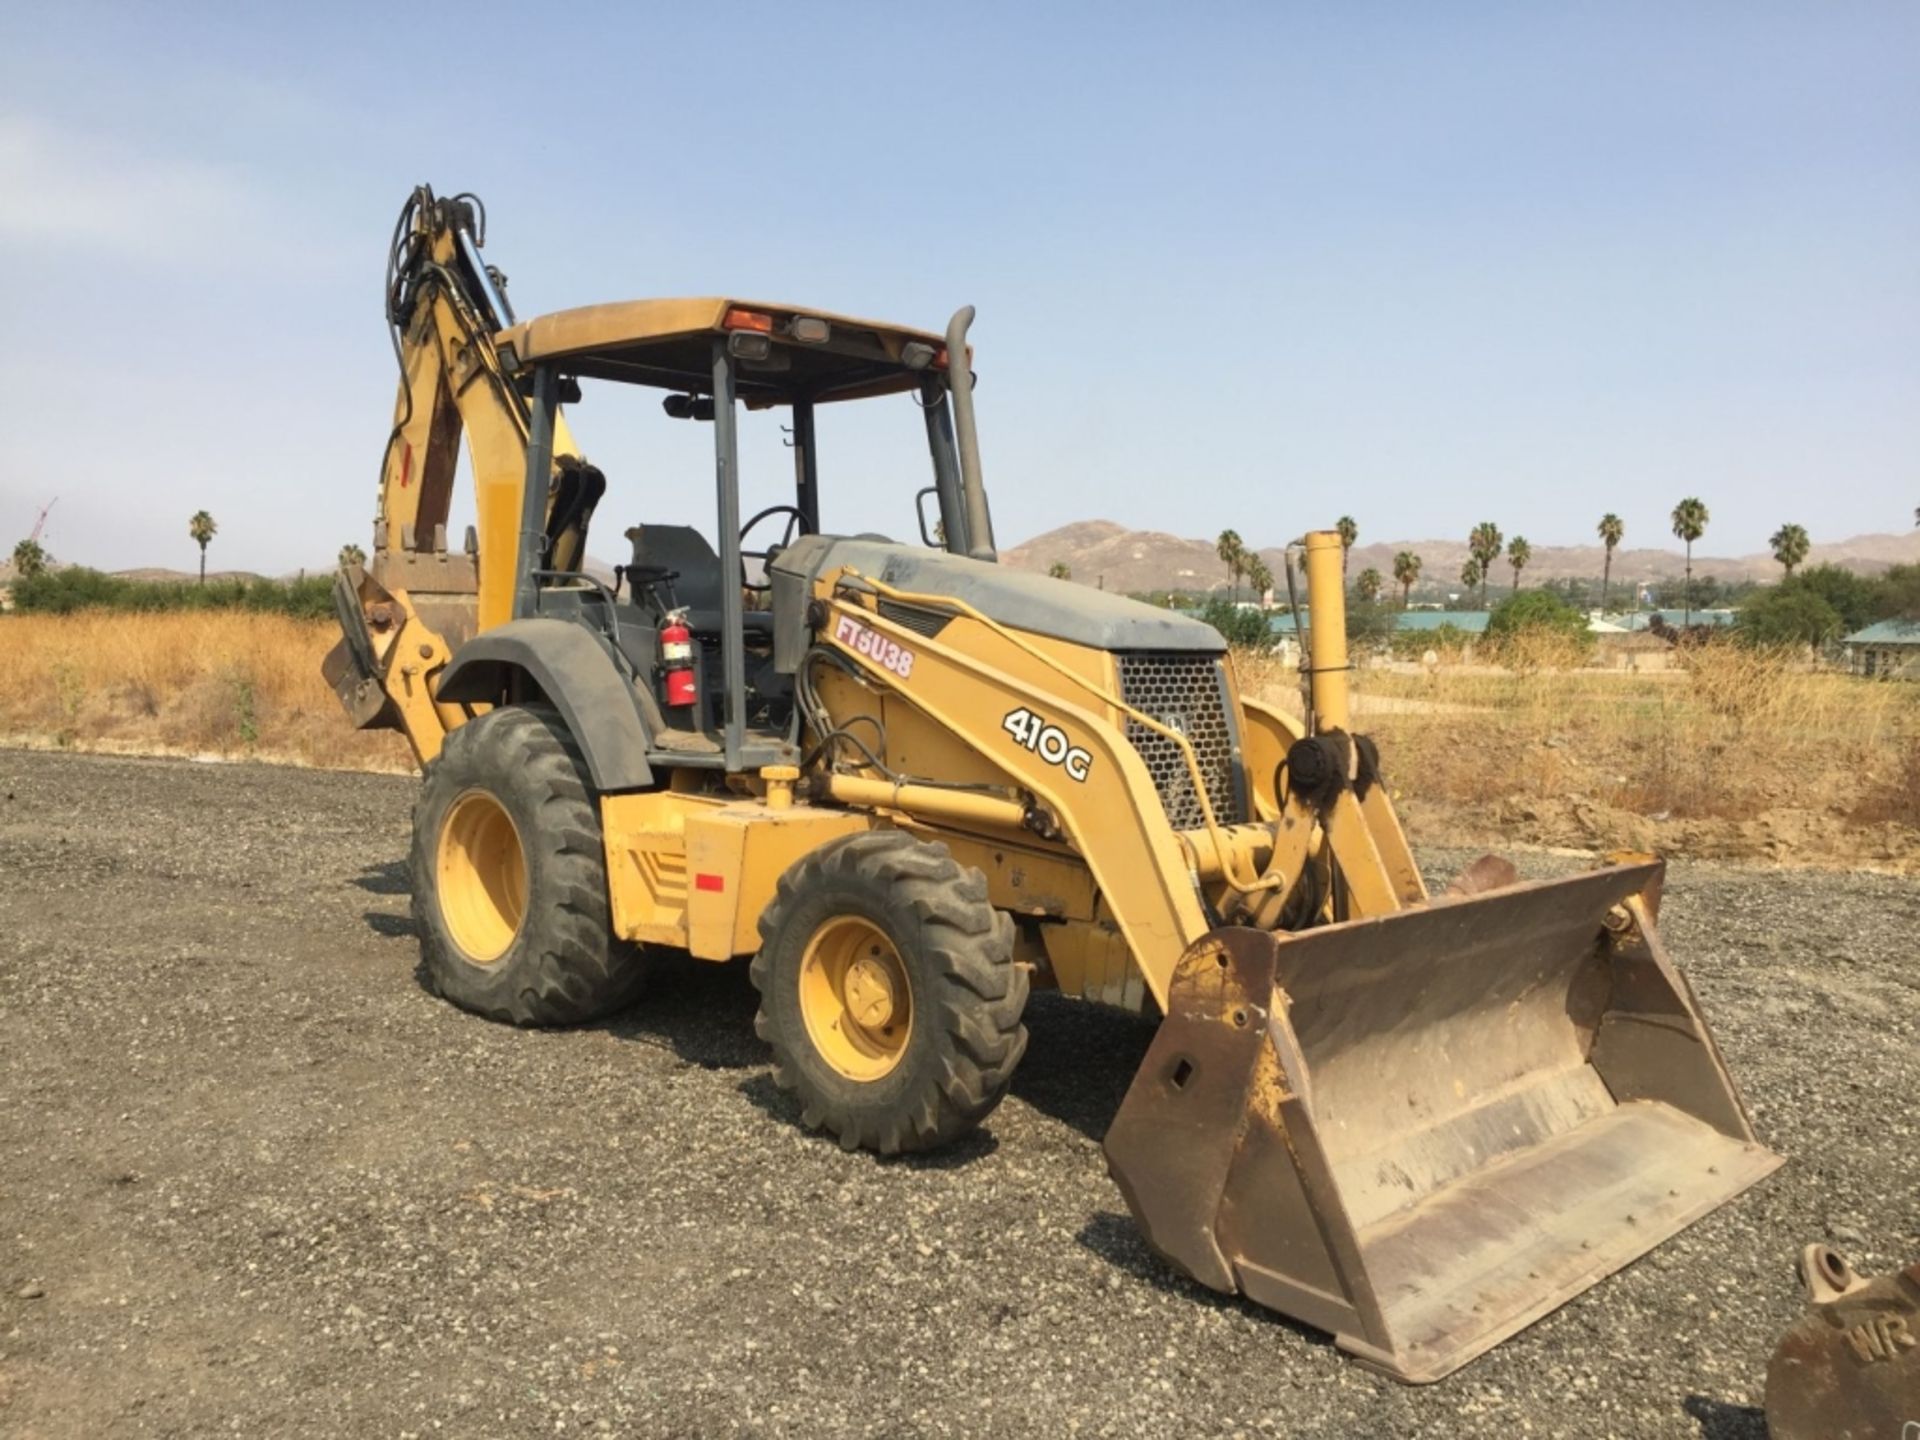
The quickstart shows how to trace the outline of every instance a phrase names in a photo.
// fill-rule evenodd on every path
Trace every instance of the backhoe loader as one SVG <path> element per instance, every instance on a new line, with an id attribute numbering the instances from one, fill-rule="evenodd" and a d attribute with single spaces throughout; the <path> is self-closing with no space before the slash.
<path id="1" fill-rule="evenodd" d="M 421 187 L 396 227 L 385 296 L 402 378 L 383 468 L 371 563 L 336 579 L 342 637 L 325 671 L 355 723 L 402 729 L 423 768 L 411 852 L 415 916 L 432 985 L 460 1007 L 520 1025 L 577 1022 L 627 1002 L 649 945 L 720 963 L 748 956 L 774 1072 L 807 1126 L 882 1155 L 938 1147 L 979 1124 L 1004 1094 L 1028 1040 L 1021 1012 L 1034 985 L 1164 1018 L 1104 1142 L 1110 1169 L 1155 1250 L 1194 1279 L 1322 1327 L 1362 1360 L 1407 1382 L 1436 1380 L 1658 1244 L 1772 1171 L 1690 990 L 1660 944 L 1661 863 L 1639 856 L 1554 882 L 1519 883 L 1505 862 L 1481 861 L 1446 893 L 1430 894 L 1400 828 L 1377 751 L 1351 724 L 1339 536 L 1318 530 L 1298 541 L 1309 605 L 1305 722 L 1243 693 L 1218 632 L 1184 615 L 998 565 L 975 422 L 969 307 L 938 333 L 733 297 L 632 301 L 517 319 L 483 254 L 485 211 Z M 711 430 L 715 529 L 640 520 L 610 585 L 587 570 L 587 534 L 608 480 L 572 438 L 568 407 L 631 404 L 636 388 L 654 391 L 669 422 Z M 913 542 L 823 527 L 817 422 L 853 403 L 916 405 L 929 456 Z M 792 488 L 742 523 L 742 419 L 770 409 L 788 434 Z M 475 524 L 456 547 L 447 535 L 461 435 L 470 445 Z"/>

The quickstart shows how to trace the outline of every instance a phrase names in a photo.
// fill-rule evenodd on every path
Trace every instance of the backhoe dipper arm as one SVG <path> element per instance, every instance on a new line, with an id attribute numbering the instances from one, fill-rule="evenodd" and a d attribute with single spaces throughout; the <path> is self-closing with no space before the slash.
<path id="1" fill-rule="evenodd" d="M 469 440 L 476 491 L 478 630 L 487 630 L 510 619 L 529 436 L 529 409 L 495 346 L 495 333 L 513 322 L 503 294 L 504 278 L 479 260 L 485 212 L 472 197 L 437 198 L 424 185 L 415 191 L 396 226 L 387 290 L 387 308 L 402 377 L 383 466 L 374 539 L 374 576 L 391 590 L 408 586 L 406 556 L 443 550 L 462 432 Z M 553 450 L 557 461 L 578 454 L 563 417 L 555 415 Z M 555 553 L 577 562 L 584 535 L 573 533 L 555 539 Z"/>

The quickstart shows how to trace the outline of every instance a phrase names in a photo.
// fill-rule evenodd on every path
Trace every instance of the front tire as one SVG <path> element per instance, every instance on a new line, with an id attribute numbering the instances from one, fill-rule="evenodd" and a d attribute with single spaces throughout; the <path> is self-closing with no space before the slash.
<path id="1" fill-rule="evenodd" d="M 436 992 L 473 1013 L 520 1025 L 568 1024 L 598 1018 L 630 1002 L 642 978 L 637 957 L 612 934 L 601 825 L 584 758 L 555 710 L 531 705 L 498 708 L 455 729 L 428 770 L 415 808 L 412 851 L 413 911 L 428 979 Z"/>
<path id="2" fill-rule="evenodd" d="M 763 947 L 752 963 L 752 978 L 762 997 L 755 1030 L 774 1050 L 774 1081 L 800 1099 L 803 1124 L 833 1133 L 845 1149 L 865 1148 L 887 1154 L 934 1149 L 972 1130 L 1000 1102 L 1028 1039 L 1020 1018 L 1028 995 L 1028 976 L 1012 959 L 1012 919 L 990 905 L 984 875 L 956 864 L 946 846 L 885 829 L 841 839 L 804 858 L 788 871 L 759 923 Z"/>

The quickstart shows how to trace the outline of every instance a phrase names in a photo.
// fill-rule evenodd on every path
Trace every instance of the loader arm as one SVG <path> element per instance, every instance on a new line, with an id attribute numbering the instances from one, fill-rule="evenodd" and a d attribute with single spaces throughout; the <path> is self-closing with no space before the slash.
<path id="1" fill-rule="evenodd" d="M 1164 1009 L 1174 967 L 1185 950 L 1229 914 L 1266 929 L 1278 926 L 1301 875 L 1324 851 L 1338 871 L 1344 887 L 1326 900 L 1331 914 L 1341 919 L 1388 914 L 1427 897 L 1383 784 L 1342 785 L 1315 802 L 1281 783 L 1287 743 L 1305 740 L 1300 727 L 1272 710 L 1239 702 L 1249 721 L 1246 761 L 1260 775 L 1251 786 L 1259 821 L 1225 826 L 1214 813 L 1189 739 L 1127 704 L 1100 680 L 1101 666 L 1083 651 L 1069 663 L 954 597 L 909 592 L 847 568 L 822 585 L 825 635 L 881 689 L 894 691 L 1039 801 L 1028 827 L 1061 834 L 1089 869 L 1156 1004 Z M 1206 821 L 1203 829 L 1176 832 L 1167 821 L 1148 769 L 1125 731 L 1129 725 L 1154 731 L 1181 750 Z M 964 650 L 908 630 L 865 605 L 868 593 L 901 604 L 947 609 L 970 620 Z M 1345 666 L 1344 630 L 1323 642 L 1322 659 Z M 907 786 L 922 810 L 939 804 L 940 791 Z M 912 657 L 906 676 L 885 664 L 895 654 Z"/>
<path id="2" fill-rule="evenodd" d="M 867 608 L 831 582 L 821 638 L 858 667 L 874 691 L 897 696 L 975 753 L 1034 801 L 1033 807 L 1011 806 L 1005 812 L 1009 825 L 1019 825 L 1025 808 L 1028 827 L 1060 835 L 1087 865 L 1118 924 L 1157 1003 L 1164 1004 L 1174 966 L 1185 949 L 1209 929 L 1192 854 L 1167 822 L 1147 768 L 1115 719 L 1072 693 L 1049 668 L 993 627 L 969 629 L 967 650 L 916 633 Z M 1019 711 L 1062 735 L 1066 747 L 1058 757 L 1018 742 L 1005 725 Z M 899 808 L 939 824 L 941 793 L 909 789 Z M 908 675 L 886 667 L 886 655 L 911 655 Z M 879 636 L 882 645 L 860 639 L 862 635 Z"/>

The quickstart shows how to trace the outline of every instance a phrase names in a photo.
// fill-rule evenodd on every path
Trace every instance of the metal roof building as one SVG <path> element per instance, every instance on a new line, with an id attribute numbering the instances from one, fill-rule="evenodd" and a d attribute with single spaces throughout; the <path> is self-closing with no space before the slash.
<path id="1" fill-rule="evenodd" d="M 1476 636 L 1485 633 L 1490 613 L 1483 611 L 1444 612 L 1440 611 L 1403 611 L 1394 613 L 1394 628 L 1402 632 L 1436 632 L 1447 626 L 1465 634 Z M 1296 633 L 1293 615 L 1284 607 L 1271 612 L 1267 618 L 1270 632 L 1277 636 L 1291 637 Z M 1311 617 L 1303 606 L 1300 617 L 1307 628 L 1311 629 Z"/>
<path id="2" fill-rule="evenodd" d="M 1687 622 L 1687 615 L 1682 607 L 1668 607 L 1654 610 L 1607 614 L 1606 623 L 1631 631 L 1641 631 L 1649 628 L 1654 615 L 1659 615 L 1668 626 L 1679 630 Z M 1724 627 L 1736 624 L 1738 612 L 1732 609 L 1694 609 L 1691 613 L 1691 623 L 1696 626 Z"/>
<path id="3" fill-rule="evenodd" d="M 1920 621 L 1894 619 L 1877 622 L 1844 637 L 1850 668 L 1855 674 L 1884 678 L 1920 679 Z"/>
<path id="4" fill-rule="evenodd" d="M 1490 617 L 1489 611 L 1452 611 L 1408 610 L 1397 613 L 1395 617 L 1395 630 L 1406 632 L 1435 632 L 1445 628 L 1451 628 L 1469 635 L 1480 635 L 1486 631 Z"/>

